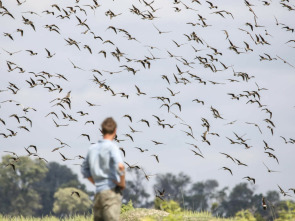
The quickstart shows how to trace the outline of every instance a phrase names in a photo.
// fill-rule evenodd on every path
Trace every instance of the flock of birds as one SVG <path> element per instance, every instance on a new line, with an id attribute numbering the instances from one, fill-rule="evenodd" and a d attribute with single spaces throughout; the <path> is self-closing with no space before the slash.
<path id="1" fill-rule="evenodd" d="M 46 48 L 39 51 L 31 50 L 22 50 L 12 51 L 8 48 L 24 36 L 37 35 L 40 29 L 47 30 L 52 37 L 64 42 L 66 48 L 71 47 L 75 52 L 80 53 L 84 50 L 90 55 L 106 59 L 113 59 L 114 66 L 119 63 L 117 71 L 106 70 L 95 68 L 88 70 L 68 58 L 64 61 L 76 71 L 92 73 L 91 82 L 101 89 L 106 96 L 119 96 L 123 99 L 129 99 L 133 96 L 146 97 L 151 93 L 142 90 L 138 85 L 134 85 L 134 94 L 123 92 L 117 92 L 107 80 L 108 76 L 115 76 L 120 79 L 120 73 L 126 73 L 136 77 L 141 71 L 148 71 L 163 59 L 170 59 L 174 64 L 175 73 L 157 75 L 158 79 L 165 85 L 161 90 L 169 96 L 151 96 L 154 101 L 160 103 L 157 108 L 166 116 L 173 117 L 175 123 L 168 123 L 166 119 L 157 114 L 151 115 L 152 121 L 144 118 L 137 121 L 135 126 L 129 126 L 130 131 L 116 137 L 115 142 L 134 142 L 136 134 L 145 131 L 134 129 L 138 124 L 144 128 L 150 128 L 153 123 L 164 129 L 171 129 L 180 131 L 189 142 L 185 142 L 196 157 L 206 158 L 199 146 L 203 145 L 212 146 L 211 137 L 222 138 L 222 134 L 211 131 L 215 122 L 202 116 L 201 123 L 202 133 L 196 134 L 194 130 L 195 125 L 184 120 L 181 114 L 185 107 L 180 100 L 175 101 L 181 92 L 174 89 L 175 85 L 184 87 L 191 84 L 219 86 L 217 85 L 248 84 L 256 77 L 242 71 L 236 71 L 234 66 L 221 61 L 223 54 L 230 52 L 237 56 L 244 54 L 251 53 L 255 50 L 259 52 L 259 61 L 280 62 L 292 69 L 295 67 L 281 55 L 264 53 L 264 47 L 270 46 L 274 40 L 264 25 L 260 23 L 255 10 L 256 7 L 268 7 L 273 4 L 272 0 L 251 2 L 244 0 L 243 6 L 253 20 L 245 23 L 242 27 L 238 28 L 241 36 L 246 37 L 241 46 L 234 43 L 228 30 L 222 30 L 227 46 L 226 52 L 214 47 L 201 36 L 202 30 L 211 28 L 210 17 L 215 16 L 232 22 L 237 15 L 233 12 L 221 9 L 222 5 L 218 5 L 214 2 L 202 0 L 170 0 L 172 13 L 181 13 L 192 12 L 196 17 L 193 22 L 186 22 L 186 26 L 195 30 L 190 33 L 183 34 L 183 43 L 172 40 L 175 50 L 184 47 L 189 47 L 194 56 L 193 61 L 185 55 L 181 56 L 171 50 L 164 49 L 159 46 L 144 44 L 127 30 L 111 25 L 104 31 L 97 33 L 88 19 L 90 13 L 95 14 L 103 5 L 97 0 L 81 0 L 71 1 L 71 5 L 63 7 L 58 3 L 52 4 L 43 11 L 23 11 L 20 15 L 12 12 L 13 7 L 8 8 L 5 1 L 0 1 L 0 19 L 4 18 L 19 22 L 19 27 L 11 32 L 1 29 L 2 35 L 8 44 L 2 45 L 1 60 L 5 60 L 7 68 L 7 73 L 19 73 L 26 77 L 25 82 L 13 83 L 14 78 L 12 74 L 5 88 L 0 88 L 0 109 L 7 105 L 16 105 L 22 114 L 13 113 L 5 118 L 0 115 L 0 139 L 12 139 L 20 133 L 30 132 L 34 124 L 34 116 L 38 115 L 38 108 L 26 106 L 14 98 L 22 88 L 43 88 L 57 97 L 48 102 L 52 108 L 44 118 L 52 118 L 52 123 L 56 128 L 71 127 L 71 122 L 78 122 L 77 117 L 83 117 L 91 115 L 83 109 L 73 114 L 69 114 L 72 108 L 72 101 L 71 90 L 62 96 L 64 83 L 70 84 L 71 80 L 69 76 L 44 70 L 39 72 L 27 69 L 13 60 L 14 56 L 20 53 L 24 56 L 42 56 L 48 59 L 54 59 L 59 52 Z M 109 9 L 103 13 L 111 21 L 118 19 L 125 14 L 140 22 L 148 22 L 156 35 L 163 36 L 173 36 L 173 32 L 159 27 L 155 23 L 159 19 L 158 14 L 164 8 L 156 8 L 157 1 L 135 0 L 129 3 L 129 11 L 119 13 Z M 260 135 L 264 133 L 262 127 L 266 128 L 273 137 L 276 126 L 272 119 L 272 110 L 261 101 L 262 93 L 268 89 L 260 86 L 255 82 L 256 89 L 245 90 L 240 93 L 228 93 L 228 98 L 239 102 L 243 101 L 248 105 L 257 105 L 258 109 L 266 114 L 262 122 L 244 122 Z M 59 26 L 60 20 L 73 22 L 83 30 L 79 37 L 90 36 L 101 46 L 108 45 L 112 50 L 102 49 L 98 50 L 93 46 L 63 34 L 63 30 Z M 115 38 L 121 38 L 137 44 L 134 48 L 144 48 L 146 54 L 139 58 L 132 58 L 114 41 L 103 36 L 104 32 L 112 33 Z M 238 145 L 250 150 L 252 146 L 244 136 L 233 131 L 233 137 L 225 137 L 230 145 Z M 222 81 L 209 80 L 196 73 L 195 68 L 208 71 L 212 74 L 230 72 L 230 76 Z M 60 150 L 71 146 L 58 138 L 54 138 L 58 143 L 57 147 L 53 148 L 51 152 L 59 152 L 60 159 L 64 161 L 79 159 L 83 160 L 84 156 L 78 155 L 73 158 L 69 158 Z M 195 98 L 190 101 L 201 106 L 207 105 L 214 119 L 225 120 L 222 113 L 211 104 L 199 98 Z M 275 153 L 275 148 L 263 140 L 264 154 L 279 164 L 279 160 Z M 294 34 L 294 28 L 281 22 L 274 16 L 273 23 L 281 32 Z M 3 166 L 17 170 L 16 163 L 19 159 L 19 154 L 6 148 L 5 152 L 11 155 L 9 163 Z M 40 156 L 36 145 L 31 144 L 25 148 L 27 155 L 48 162 L 45 158 Z M 281 0 L 278 4 L 289 13 L 294 13 L 295 7 L 289 0 Z M 219 153 L 239 166 L 247 167 L 247 164 L 225 152 Z M 147 174 L 141 166 L 125 162 L 128 168 L 142 170 L 147 180 L 153 175 Z M 41 20 L 45 18 L 54 20 L 55 24 L 36 25 L 36 20 Z M 121 114 L 126 123 L 134 124 L 134 117 L 129 114 Z M 12 130 L 6 119 L 13 119 L 20 125 Z M 285 144 L 295 144 L 295 138 L 280 137 Z M 156 190 L 156 196 L 163 200 L 165 199 L 165 190 Z M 100 105 L 86 100 L 87 108 L 100 108 Z M 281 195 L 291 197 L 291 193 L 278 186 Z M 157 146 L 165 145 L 164 141 L 150 140 L 151 144 Z M 21 8 L 30 2 L 17 0 L 15 4 Z M 230 175 L 234 175 L 232 169 L 227 166 L 223 166 L 219 169 L 227 171 Z M 290 47 L 295 47 L 295 39 L 291 39 L 284 43 Z M 156 154 L 149 154 L 156 162 L 160 164 L 160 156 Z M 79 135 L 91 142 L 91 136 L 85 132 Z M 247 176 L 242 178 L 250 182 L 256 183 L 256 178 Z M 271 169 L 263 162 L 267 172 L 271 173 L 280 172 Z M 134 148 L 143 153 L 150 150 L 138 146 Z M 86 120 L 84 125 L 95 125 L 95 120 Z M 212 13 L 206 15 L 202 14 L 201 8 L 205 8 Z M 165 58 L 155 56 L 156 51 L 161 51 Z M 229 125 L 235 124 L 237 119 L 224 124 Z M 125 157 L 127 148 L 120 147 Z M 290 186 L 289 190 L 295 194 L 295 189 Z M 266 209 L 265 199 L 262 203 Z M 73 194 L 79 196 L 78 192 Z"/>

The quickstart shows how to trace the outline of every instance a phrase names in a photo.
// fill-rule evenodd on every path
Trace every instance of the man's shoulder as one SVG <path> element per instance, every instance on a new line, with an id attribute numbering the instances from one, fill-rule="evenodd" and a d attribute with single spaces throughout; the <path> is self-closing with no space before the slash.
<path id="1" fill-rule="evenodd" d="M 104 149 L 105 148 L 115 149 L 118 148 L 117 143 L 116 145 L 113 141 L 107 140 L 99 140 L 99 141 L 91 145 L 88 150 L 90 150 L 102 148 Z"/>

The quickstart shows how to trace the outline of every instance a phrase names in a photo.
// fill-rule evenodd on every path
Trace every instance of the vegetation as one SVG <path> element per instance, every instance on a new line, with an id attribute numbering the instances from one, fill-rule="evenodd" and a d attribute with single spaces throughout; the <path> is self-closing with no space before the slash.
<path id="1" fill-rule="evenodd" d="M 142 181 L 146 178 L 137 170 L 131 170 L 127 176 L 134 178 L 127 181 L 127 187 L 123 194 L 123 203 L 121 213 L 121 220 L 205 220 L 267 221 L 272 220 L 278 221 L 289 220 L 295 220 L 295 203 L 291 201 L 281 201 L 279 193 L 275 191 L 269 191 L 264 195 L 255 193 L 248 183 L 241 183 L 230 189 L 226 187 L 220 189 L 217 180 L 211 180 L 192 182 L 189 176 L 183 173 L 177 175 L 169 173 L 165 174 L 158 174 L 155 179 L 154 192 L 155 197 L 151 197 Z M 12 154 L 3 157 L 0 166 L 0 220 L 33 220 L 57 220 L 61 219 L 68 220 L 87 220 L 91 219 L 93 192 L 87 192 L 84 185 L 80 183 L 76 175 L 68 167 L 52 162 L 46 164 L 43 160 L 37 159 L 33 160 L 28 157 L 20 157 L 16 161 Z M 265 211 L 262 206 L 262 197 L 268 206 Z M 15 167 L 11 166 L 12 161 Z"/>
<path id="2" fill-rule="evenodd" d="M 69 187 L 67 188 L 61 188 L 54 194 L 55 202 L 54 200 L 53 211 L 57 216 L 62 216 L 63 214 L 73 216 L 71 215 L 78 214 L 84 214 L 89 213 L 91 212 L 92 202 L 87 194 L 82 191 L 79 191 L 78 189 Z"/>
<path id="3" fill-rule="evenodd" d="M 10 163 L 12 156 L 2 156 L 2 164 L 6 166 L 1 167 L 0 172 L 0 214 L 19 215 L 28 216 L 36 214 L 38 210 L 42 209 L 41 198 L 37 190 L 33 188 L 34 184 L 42 180 L 46 175 L 48 169 L 43 161 L 37 160 L 32 160 L 27 157 L 21 157 L 14 163 L 15 167 L 13 167 Z"/>
<path id="4" fill-rule="evenodd" d="M 198 212 L 186 211 L 182 210 L 177 212 L 169 213 L 161 210 L 140 208 L 133 208 L 131 200 L 127 205 L 124 205 L 120 218 L 121 221 L 260 221 L 260 218 L 255 217 L 250 210 L 242 210 L 236 213 L 236 215 L 231 218 L 227 218 L 217 217 L 213 215 L 209 212 Z M 287 201 L 283 203 L 282 207 L 288 207 L 280 211 L 282 212 L 279 217 L 269 220 L 280 221 L 290 221 L 295 220 L 294 214 L 295 212 L 294 208 L 295 204 L 290 201 Z M 59 221 L 60 219 L 54 216 L 46 216 L 41 218 L 37 218 L 20 216 L 0 216 L 0 221 L 5 221 Z M 67 221 L 82 221 L 91 220 L 94 218 L 90 215 L 75 215 L 71 216 L 64 216 L 62 220 Z M 169 202 L 173 204 L 175 203 Z"/>

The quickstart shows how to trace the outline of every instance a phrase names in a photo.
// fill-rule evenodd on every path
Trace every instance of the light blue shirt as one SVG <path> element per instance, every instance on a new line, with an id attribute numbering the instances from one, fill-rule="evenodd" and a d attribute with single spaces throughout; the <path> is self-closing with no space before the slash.
<path id="1" fill-rule="evenodd" d="M 89 147 L 87 155 L 82 165 L 81 171 L 84 177 L 85 178 L 92 177 L 95 183 L 96 189 L 96 194 L 104 190 L 116 188 L 114 181 L 120 182 L 120 178 L 118 164 L 123 162 L 119 148 L 116 144 L 109 140 L 103 139 L 94 144 Z"/>

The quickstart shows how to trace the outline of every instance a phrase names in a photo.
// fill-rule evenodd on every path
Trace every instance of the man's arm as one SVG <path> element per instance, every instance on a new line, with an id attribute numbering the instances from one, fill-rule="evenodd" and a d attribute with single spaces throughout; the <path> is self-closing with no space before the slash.
<path id="1" fill-rule="evenodd" d="M 83 177 L 88 179 L 92 184 L 96 184 L 95 183 L 91 175 L 89 166 L 88 157 L 88 153 L 85 159 L 82 164 L 81 171 L 83 175 Z"/>
<path id="2" fill-rule="evenodd" d="M 91 176 L 87 178 L 91 183 L 95 185 L 95 183 L 92 177 Z"/>
<path id="3" fill-rule="evenodd" d="M 123 164 L 121 163 L 119 163 L 118 168 L 120 176 L 120 182 L 115 182 L 117 186 L 121 187 L 123 190 L 125 187 L 125 168 Z"/>

